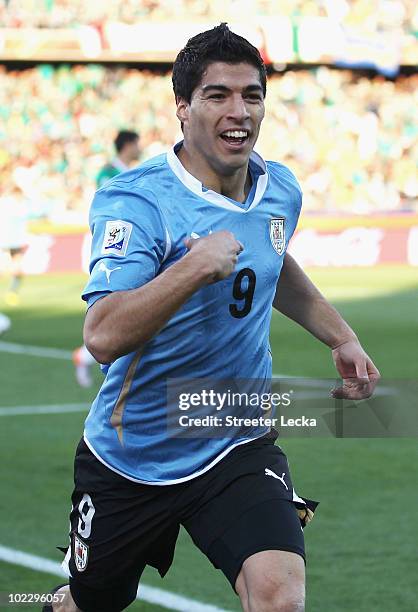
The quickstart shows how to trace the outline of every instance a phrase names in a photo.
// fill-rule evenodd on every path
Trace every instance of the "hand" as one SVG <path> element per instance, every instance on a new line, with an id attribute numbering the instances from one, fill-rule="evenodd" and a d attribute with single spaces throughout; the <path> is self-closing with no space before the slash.
<path id="1" fill-rule="evenodd" d="M 207 274 L 209 278 L 209 283 L 213 283 L 227 278 L 234 270 L 238 260 L 238 256 L 243 250 L 243 246 L 230 231 L 218 231 L 204 237 L 196 239 L 188 238 L 185 240 L 185 244 L 191 255 L 200 259 L 202 268 L 207 269 Z"/>
<path id="2" fill-rule="evenodd" d="M 352 339 L 343 343 L 332 350 L 332 354 L 336 368 L 342 379 L 342 385 L 333 389 L 331 392 L 332 396 L 338 399 L 350 399 L 355 400 L 366 399 L 372 395 L 380 377 L 380 373 L 368 355 L 365 353 L 357 339 Z"/>

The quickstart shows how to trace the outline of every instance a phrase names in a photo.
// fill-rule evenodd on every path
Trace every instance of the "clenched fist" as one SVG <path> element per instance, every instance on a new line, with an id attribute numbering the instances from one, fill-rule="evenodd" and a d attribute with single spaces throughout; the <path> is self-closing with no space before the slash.
<path id="1" fill-rule="evenodd" d="M 194 258 L 201 263 L 202 268 L 206 269 L 209 279 L 209 283 L 214 283 L 228 277 L 234 270 L 238 260 L 238 255 L 242 252 L 244 247 L 234 236 L 231 232 L 223 230 L 198 239 L 188 238 L 185 240 L 185 244 L 189 251 L 189 256 Z"/>

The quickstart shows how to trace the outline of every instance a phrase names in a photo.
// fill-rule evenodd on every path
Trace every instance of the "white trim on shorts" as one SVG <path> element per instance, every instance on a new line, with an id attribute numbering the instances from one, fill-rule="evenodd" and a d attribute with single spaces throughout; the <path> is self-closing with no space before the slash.
<path id="1" fill-rule="evenodd" d="M 204 468 L 187 476 L 181 478 L 162 482 L 137 479 L 126 474 L 109 464 L 104 460 L 101 457 L 95 450 L 87 438 L 84 431 L 83 437 L 84 441 L 90 450 L 98 460 L 110 470 L 131 481 L 141 484 L 157 486 L 166 486 L 189 481 L 202 475 L 213 467 L 236 447 L 253 441 L 261 438 L 270 432 L 270 428 L 259 436 L 233 444 L 226 449 L 219 455 L 208 465 Z"/>

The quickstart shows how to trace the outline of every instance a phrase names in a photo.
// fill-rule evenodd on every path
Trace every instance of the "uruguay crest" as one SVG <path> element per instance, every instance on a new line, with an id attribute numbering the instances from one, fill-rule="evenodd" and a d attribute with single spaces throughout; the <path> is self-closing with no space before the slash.
<path id="1" fill-rule="evenodd" d="M 88 559 L 89 547 L 83 542 L 79 539 L 77 535 L 74 534 L 74 559 L 76 567 L 79 572 L 83 572 L 87 567 Z"/>
<path id="2" fill-rule="evenodd" d="M 277 218 L 272 218 L 270 221 L 270 239 L 273 247 L 278 254 L 278 255 L 282 255 L 284 252 L 286 244 L 285 227 L 285 218 L 281 217 Z"/>

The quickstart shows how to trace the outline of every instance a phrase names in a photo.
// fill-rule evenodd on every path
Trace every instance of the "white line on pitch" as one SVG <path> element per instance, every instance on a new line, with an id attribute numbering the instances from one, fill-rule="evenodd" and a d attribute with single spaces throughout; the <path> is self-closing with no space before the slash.
<path id="1" fill-rule="evenodd" d="M 72 360 L 72 352 L 68 350 L 20 344 L 0 341 L 0 352 L 4 352 L 16 354 L 21 354 L 31 356 L 68 360 Z M 331 389 L 334 385 L 332 380 L 308 378 L 294 376 L 281 373 L 273 373 L 273 379 L 280 379 L 290 383 L 293 379 L 297 385 L 301 387 Z M 390 387 L 384 387 L 381 385 L 375 390 L 374 395 L 396 395 L 396 390 Z M 314 392 L 310 397 L 313 399 L 321 395 Z M 299 399 L 309 399 L 309 395 L 305 397 Z"/>
<path id="2" fill-rule="evenodd" d="M 164 607 L 170 610 L 181 612 L 223 612 L 227 612 L 226 610 L 209 604 L 205 604 L 195 600 L 169 592 L 165 590 L 143 584 L 141 584 L 138 591 L 137 599 L 141 600 Z M 9 563 L 21 566 L 37 571 L 58 576 L 61 578 L 66 576 L 62 569 L 60 564 L 51 560 L 0 545 L 0 560 Z M 45 593 L 50 589 L 53 585 L 48 585 L 45 589 Z"/>
<path id="3" fill-rule="evenodd" d="M 83 404 L 57 404 L 53 405 L 31 406 L 30 405 L 24 406 L 4 407 L 0 407 L 0 416 L 30 415 L 39 414 L 60 414 L 82 412 L 87 412 L 90 406 L 85 403 Z"/>
<path id="4" fill-rule="evenodd" d="M 47 347 L 43 347 L 0 341 L 0 352 L 4 352 L 38 357 L 53 358 L 67 360 L 72 360 L 72 352 L 67 350 Z M 325 380 L 309 379 L 305 379 L 294 376 L 286 375 L 282 373 L 273 373 L 273 378 L 280 379 L 290 380 L 294 379 L 301 386 L 325 388 L 329 388 L 329 381 Z"/>
<path id="5" fill-rule="evenodd" d="M 72 351 L 47 347 L 43 347 L 0 341 L 0 352 L 28 355 L 33 356 L 68 360 L 72 360 Z"/>
<path id="6" fill-rule="evenodd" d="M 52 404 L 54 405 L 31 406 L 32 405 L 5 407 L 0 407 L 0 417 L 28 415 L 60 414 L 75 413 L 87 413 L 90 408 L 90 404 Z M 331 398 L 320 391 L 298 391 L 297 396 L 298 400 L 329 399 Z M 396 395 L 398 390 L 388 387 L 377 388 L 374 392 L 374 396 L 381 396 Z"/>

